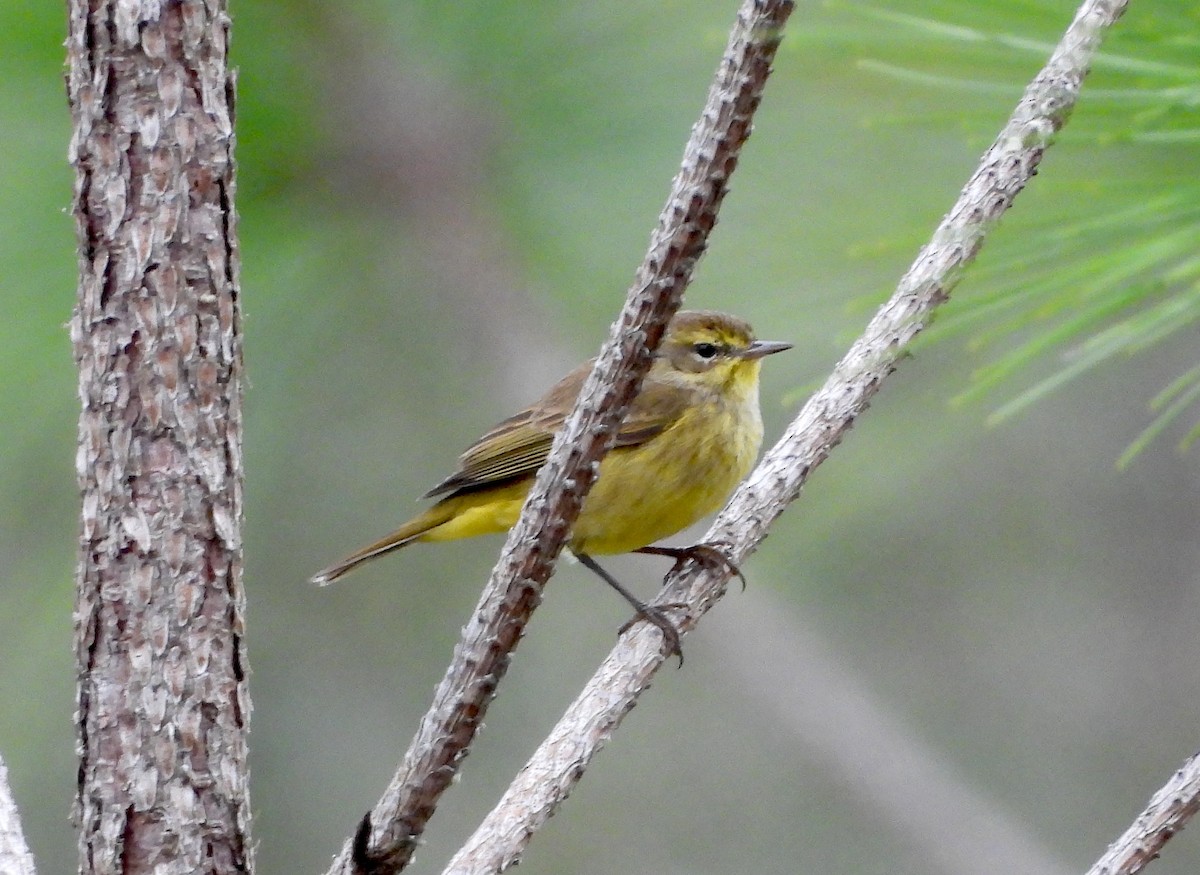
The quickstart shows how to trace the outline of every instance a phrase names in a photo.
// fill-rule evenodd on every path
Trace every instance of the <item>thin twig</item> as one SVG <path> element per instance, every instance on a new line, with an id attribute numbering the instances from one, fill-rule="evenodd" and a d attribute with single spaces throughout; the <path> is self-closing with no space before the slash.
<path id="1" fill-rule="evenodd" d="M 1151 799 L 1146 808 L 1130 827 L 1088 871 L 1087 875 L 1137 875 L 1157 856 L 1166 842 L 1182 829 L 1200 809 L 1200 754 L 1193 754 L 1184 764 Z"/>
<path id="2" fill-rule="evenodd" d="M 0 756 L 0 873 L 7 875 L 35 875 L 35 866 L 22 830 L 18 810 L 11 792 L 6 767 Z"/>
<path id="3" fill-rule="evenodd" d="M 964 267 L 974 258 L 988 231 L 1031 179 L 1053 135 L 1063 127 L 1073 107 L 1103 32 L 1123 13 L 1127 0 L 1086 0 L 1044 68 L 1029 85 L 1007 124 L 899 285 L 837 367 L 713 523 L 704 541 L 723 545 L 734 562 L 740 564 L 764 538 L 771 523 L 797 498 L 811 471 L 828 456 L 897 365 L 907 345 L 926 326 L 933 311 L 948 298 Z M 657 631 L 641 623 L 624 635 L 485 820 L 444 871 L 456 875 L 500 872 L 517 861 L 531 837 L 560 805 L 663 662 Z M 659 601 L 688 606 L 676 619 L 682 632 L 690 629 L 723 593 L 730 571 L 689 567 L 670 577 Z"/>
<path id="4" fill-rule="evenodd" d="M 702 254 L 762 92 L 786 20 L 794 4 L 789 0 L 745 0 L 701 117 L 693 129 L 669 197 L 625 305 L 571 414 L 536 482 L 460 642 L 449 667 L 397 773 L 373 810 L 363 818 L 354 837 L 347 840 L 329 872 L 380 875 L 401 870 L 409 861 L 443 791 L 448 787 L 476 732 L 546 582 L 628 402 L 636 392 L 668 321 L 677 309 L 696 262 Z"/>

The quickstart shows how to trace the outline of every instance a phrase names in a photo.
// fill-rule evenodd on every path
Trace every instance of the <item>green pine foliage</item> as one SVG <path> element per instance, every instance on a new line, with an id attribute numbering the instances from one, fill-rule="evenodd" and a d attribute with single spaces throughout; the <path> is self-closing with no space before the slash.
<path id="1" fill-rule="evenodd" d="M 1200 86 L 1200 7 L 1163 1 L 1134 3 L 1099 54 L 1074 116 L 1046 161 L 1052 170 L 1022 201 L 992 238 L 938 323 L 933 339 L 965 334 L 970 348 L 986 358 L 957 400 L 996 402 L 992 422 L 1011 417 L 1100 366 L 1159 346 L 1193 327 L 1200 314 Z M 837 4 L 861 20 L 861 30 L 853 29 L 862 68 L 886 78 L 948 95 L 988 96 L 988 112 L 997 95 L 1016 97 L 1049 53 L 1074 4 L 1034 0 L 1022 4 L 896 3 L 887 5 Z M 1118 460 L 1123 466 L 1182 416 L 1193 422 L 1178 441 L 1182 449 L 1200 437 L 1200 369 L 1199 365 L 1172 377 L 1150 402 L 1151 422 Z M 875 122 L 919 127 L 982 124 L 956 101 L 954 111 L 905 113 Z M 1021 209 L 1025 200 L 1037 200 L 1036 210 Z M 1013 17 L 1013 5 L 1022 6 L 1023 16 Z"/>

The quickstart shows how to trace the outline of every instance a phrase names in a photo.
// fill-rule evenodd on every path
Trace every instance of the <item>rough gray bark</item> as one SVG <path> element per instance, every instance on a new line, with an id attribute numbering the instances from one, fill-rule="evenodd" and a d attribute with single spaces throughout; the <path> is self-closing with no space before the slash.
<path id="1" fill-rule="evenodd" d="M 1193 754 L 1183 765 L 1154 795 L 1144 810 L 1130 827 L 1088 871 L 1087 875 L 1136 875 L 1144 870 L 1149 863 L 1158 857 L 1164 845 L 1188 823 L 1200 810 L 1200 754 Z"/>
<path id="2" fill-rule="evenodd" d="M 738 565 L 765 539 L 769 526 L 798 495 L 811 472 L 837 445 L 897 365 L 910 341 L 927 325 L 933 311 L 946 300 L 991 227 L 1032 178 L 1050 141 L 1067 121 L 1104 31 L 1121 16 L 1127 0 L 1086 0 L 1044 68 L 1029 85 L 1015 111 L 899 285 L 818 392 L 812 398 L 713 523 L 703 542 L 721 545 Z M 444 871 L 456 875 L 500 872 L 517 862 L 529 840 L 561 804 L 665 660 L 657 630 L 640 623 L 624 635 L 485 820 Z M 669 577 L 659 602 L 688 607 L 673 614 L 680 631 L 689 631 L 723 594 L 730 572 L 690 566 Z"/>
<path id="3" fill-rule="evenodd" d="M 223 0 L 141 3 L 125 0 L 72 0 L 69 4 L 68 89 L 74 129 L 68 155 L 75 172 L 74 214 L 78 237 L 80 282 L 71 328 L 82 404 L 77 465 L 83 507 L 75 614 L 78 685 L 79 780 L 76 807 L 82 873 L 231 873 L 252 871 L 245 751 L 249 708 L 243 635 L 241 350 L 233 159 L 233 81 L 225 65 L 230 23 Z"/>
<path id="4" fill-rule="evenodd" d="M 329 873 L 392 873 L 406 867 L 443 791 L 449 786 L 478 728 L 568 534 L 626 406 L 638 388 L 669 319 L 677 309 L 696 262 L 703 253 L 741 147 L 747 137 L 786 20 L 793 7 L 791 0 L 744 0 L 700 120 L 695 124 L 669 197 L 625 305 L 567 423 L 534 486 L 445 675 L 397 773 L 373 810 L 364 817 L 355 836 L 345 842 Z"/>

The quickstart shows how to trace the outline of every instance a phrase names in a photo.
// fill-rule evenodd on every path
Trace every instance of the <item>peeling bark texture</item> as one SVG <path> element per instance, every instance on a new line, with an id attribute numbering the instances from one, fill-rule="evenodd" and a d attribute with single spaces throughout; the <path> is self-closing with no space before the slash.
<path id="1" fill-rule="evenodd" d="M 79 831 L 81 873 L 242 873 L 252 871 L 246 757 L 249 708 L 243 635 L 242 542 L 241 344 L 234 192 L 233 78 L 225 65 L 230 22 L 222 0 L 70 0 L 67 85 L 74 128 L 68 156 L 75 171 L 74 203 L 80 278 L 71 330 L 82 406 L 76 462 L 83 503 L 74 629 L 78 677 L 78 789 L 74 814 Z"/>
<path id="2" fill-rule="evenodd" d="M 1143 812 L 1124 834 L 1111 845 L 1103 857 L 1088 871 L 1087 875 L 1136 875 L 1144 870 L 1150 862 L 1157 858 L 1164 845 L 1186 825 L 1200 810 L 1200 753 L 1190 757 L 1165 785 L 1156 792 Z"/>
<path id="3" fill-rule="evenodd" d="M 769 526 L 798 495 L 810 474 L 837 445 L 897 365 L 907 346 L 928 323 L 936 307 L 945 301 L 992 226 L 1034 175 L 1050 139 L 1066 123 L 1103 33 L 1124 12 L 1125 0 L 1086 0 L 1044 68 L 1031 83 L 1001 133 L 899 285 L 818 392 L 812 398 L 713 523 L 703 542 L 720 546 L 739 566 L 766 536 Z M 601 747 L 607 742 L 665 659 L 658 630 L 642 622 L 631 627 L 519 774 L 495 808 L 444 870 L 449 874 L 498 873 L 517 863 L 530 839 L 569 794 Z M 658 603 L 671 610 L 680 632 L 688 632 L 723 594 L 731 570 L 699 569 L 693 562 L 669 577 Z"/>
<path id="4" fill-rule="evenodd" d="M 678 308 L 694 267 L 704 250 L 742 146 L 745 141 L 787 19 L 793 7 L 791 0 L 744 0 L 702 114 L 693 129 L 679 171 L 625 305 L 571 414 L 536 482 L 442 680 L 397 773 L 374 809 L 363 818 L 354 837 L 347 841 L 328 872 L 378 875 L 400 871 L 409 863 L 429 819 L 464 758 L 548 578 L 629 400 L 636 394 L 669 319 Z"/>
<path id="5" fill-rule="evenodd" d="M 0 872 L 4 875 L 34 875 L 35 869 L 21 826 L 18 811 L 9 786 L 6 768 L 2 759 L 0 759 Z"/>

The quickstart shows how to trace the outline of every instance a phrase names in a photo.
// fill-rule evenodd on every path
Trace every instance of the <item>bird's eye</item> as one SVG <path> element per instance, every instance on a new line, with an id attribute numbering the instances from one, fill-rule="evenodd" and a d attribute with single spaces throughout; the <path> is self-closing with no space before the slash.
<path id="1" fill-rule="evenodd" d="M 716 344 L 708 342 L 701 342 L 694 345 L 694 352 L 700 357 L 704 359 L 711 359 L 717 355 L 719 348 Z"/>

